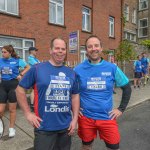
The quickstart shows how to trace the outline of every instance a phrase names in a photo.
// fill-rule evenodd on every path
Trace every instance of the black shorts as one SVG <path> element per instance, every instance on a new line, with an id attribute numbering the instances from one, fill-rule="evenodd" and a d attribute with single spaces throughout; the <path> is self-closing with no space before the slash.
<path id="1" fill-rule="evenodd" d="M 35 129 L 34 134 L 35 134 L 34 145 L 34 150 L 43 150 L 41 149 L 46 150 L 70 150 L 71 146 L 71 136 L 68 135 L 68 130 L 66 129 L 62 130 L 54 131 L 36 131 Z"/>
<path id="2" fill-rule="evenodd" d="M 142 72 L 135 72 L 134 77 L 135 78 L 141 78 L 142 76 Z"/>
<path id="3" fill-rule="evenodd" d="M 16 103 L 17 101 L 15 90 L 18 84 L 18 80 L 16 79 L 11 79 L 13 80 L 5 81 L 3 80 L 0 84 L 0 103 L 7 103 L 7 100 L 9 100 L 9 103 Z"/>

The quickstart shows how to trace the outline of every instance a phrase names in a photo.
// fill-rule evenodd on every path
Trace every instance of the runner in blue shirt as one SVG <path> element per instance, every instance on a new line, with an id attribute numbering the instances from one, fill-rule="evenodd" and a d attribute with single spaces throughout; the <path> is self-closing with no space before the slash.
<path id="1" fill-rule="evenodd" d="M 34 47 L 30 47 L 29 50 L 28 63 L 31 67 L 32 66 L 38 63 L 40 63 L 40 62 L 36 57 L 38 50 L 38 49 Z"/>
<path id="2" fill-rule="evenodd" d="M 144 52 L 143 51 L 141 60 L 142 68 L 142 72 L 144 79 L 144 86 L 145 86 L 148 79 L 149 79 L 148 74 L 149 64 L 149 60 L 146 56 L 146 53 Z"/>
<path id="3" fill-rule="evenodd" d="M 134 87 L 135 89 L 138 85 L 138 88 L 140 88 L 142 73 L 142 68 L 141 59 L 141 55 L 138 55 L 137 57 L 138 61 L 137 59 L 134 63 Z"/>
<path id="4" fill-rule="evenodd" d="M 15 131 L 14 127 L 16 118 L 16 110 L 17 102 L 15 90 L 18 84 L 18 80 L 20 80 L 24 74 L 28 71 L 30 67 L 27 64 L 27 63 L 18 57 L 13 48 L 11 45 L 7 45 L 3 47 L 1 51 L 2 51 L 2 58 L 0 58 L 0 71 L 1 75 L 0 92 L 0 117 L 2 117 L 7 103 L 7 99 L 9 102 L 10 119 L 9 130 L 9 137 L 14 137 L 15 135 Z M 19 69 L 19 68 L 23 68 L 23 70 L 20 74 Z"/>
<path id="5" fill-rule="evenodd" d="M 81 110 L 78 121 L 78 134 L 82 141 L 82 146 L 81 150 L 92 150 L 92 144 L 97 135 L 97 131 L 101 139 L 103 139 L 105 143 L 108 150 L 119 150 L 120 135 L 118 130 L 118 126 L 116 120 L 120 116 L 121 116 L 127 105 L 129 101 L 131 93 L 131 89 L 128 78 L 125 75 L 116 65 L 106 61 L 101 58 L 102 46 L 101 40 L 96 36 L 90 36 L 85 42 L 87 58 L 89 58 L 74 68 L 77 75 L 79 83 L 80 93 L 80 100 Z M 123 90 L 121 103 L 118 108 L 113 109 L 113 89 L 114 83 Z"/>
<path id="6" fill-rule="evenodd" d="M 36 64 L 40 63 L 40 62 L 36 57 L 38 50 L 36 47 L 30 47 L 29 50 L 28 63 L 31 67 L 32 66 Z M 34 110 L 34 92 L 32 89 L 30 96 L 30 106 L 32 113 Z"/>
<path id="7" fill-rule="evenodd" d="M 52 150 L 57 149 L 66 150 L 70 150 L 71 144 L 71 135 L 74 133 L 77 122 L 79 111 L 79 95 L 78 86 L 75 73 L 72 69 L 63 65 L 63 63 L 67 53 L 65 41 L 59 38 L 54 38 L 51 43 L 50 54 L 51 56 L 49 61 L 35 65 L 34 65 L 24 77 L 19 84 L 16 90 L 18 101 L 21 107 L 22 108 L 27 119 L 35 128 L 34 134 L 35 132 L 34 149 L 37 150 Z M 27 102 L 26 93 L 25 95 L 25 90 L 31 87 L 34 86 L 35 95 L 34 102 L 34 108 L 35 114 L 31 112 Z"/>

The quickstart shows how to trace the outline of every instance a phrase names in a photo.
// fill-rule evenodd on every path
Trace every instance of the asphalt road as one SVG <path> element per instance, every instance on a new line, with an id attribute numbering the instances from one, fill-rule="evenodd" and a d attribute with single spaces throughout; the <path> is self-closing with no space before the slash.
<path id="1" fill-rule="evenodd" d="M 122 150 L 150 150 L 150 101 L 147 101 L 133 108 L 126 111 L 118 121 L 121 135 L 121 139 L 120 148 Z M 105 150 L 105 144 L 97 138 L 94 143 L 94 150 Z M 77 136 L 76 135 L 73 139 L 72 148 L 71 150 L 79 150 L 81 142 Z"/>

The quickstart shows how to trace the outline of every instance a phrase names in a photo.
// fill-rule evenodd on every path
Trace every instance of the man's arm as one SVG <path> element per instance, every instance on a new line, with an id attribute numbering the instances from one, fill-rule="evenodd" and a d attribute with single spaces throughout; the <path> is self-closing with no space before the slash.
<path id="1" fill-rule="evenodd" d="M 120 105 L 118 108 L 122 113 L 124 112 L 129 102 L 131 96 L 131 92 L 132 92 L 130 84 L 128 82 L 128 84 L 122 87 L 121 86 L 122 92 L 122 97 Z"/>
<path id="2" fill-rule="evenodd" d="M 122 97 L 120 105 L 117 109 L 113 109 L 110 113 L 109 111 L 110 114 L 110 118 L 113 119 L 111 120 L 116 119 L 122 115 L 122 114 L 125 110 L 129 102 L 131 96 L 131 92 L 132 92 L 130 84 L 129 83 L 125 85 L 126 86 L 121 87 L 122 91 Z"/>
<path id="3" fill-rule="evenodd" d="M 77 125 L 77 122 L 79 113 L 80 103 L 79 94 L 72 94 L 72 109 L 73 117 L 68 130 L 69 130 L 69 135 L 72 135 L 74 132 Z"/>
<path id="4" fill-rule="evenodd" d="M 31 113 L 27 100 L 25 89 L 18 85 L 18 87 L 16 89 L 16 94 L 17 100 L 19 104 L 19 105 L 23 111 L 25 116 L 31 125 L 37 127 L 35 128 L 39 128 L 40 124 L 39 121 L 42 121 L 41 118 L 37 117 L 34 113 Z"/>

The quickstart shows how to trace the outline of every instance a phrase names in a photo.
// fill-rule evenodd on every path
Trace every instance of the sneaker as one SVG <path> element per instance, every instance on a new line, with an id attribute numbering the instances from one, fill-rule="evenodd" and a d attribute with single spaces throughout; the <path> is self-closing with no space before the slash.
<path id="1" fill-rule="evenodd" d="M 137 87 L 140 89 L 140 86 Z"/>
<path id="2" fill-rule="evenodd" d="M 134 86 L 134 89 L 136 89 L 136 86 Z"/>
<path id="3" fill-rule="evenodd" d="M 1 120 L 0 122 L 0 138 L 2 136 L 3 132 L 3 124 Z"/>
<path id="4" fill-rule="evenodd" d="M 15 136 L 15 132 L 16 132 L 14 128 L 9 128 L 9 137 L 14 137 Z"/>

